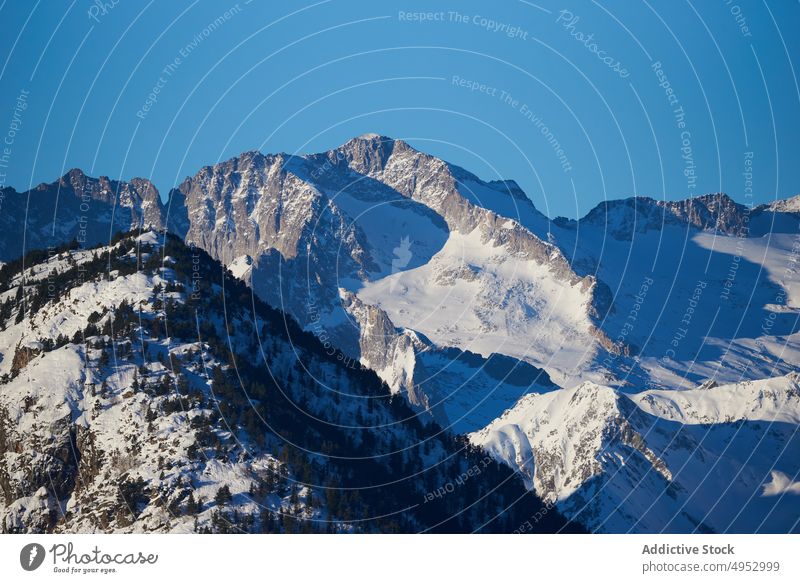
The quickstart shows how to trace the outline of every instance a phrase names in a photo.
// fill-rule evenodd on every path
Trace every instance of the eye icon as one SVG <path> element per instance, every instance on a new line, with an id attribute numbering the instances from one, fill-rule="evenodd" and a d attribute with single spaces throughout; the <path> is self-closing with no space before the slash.
<path id="1" fill-rule="evenodd" d="M 20 563 L 23 569 L 27 571 L 33 571 L 40 567 L 45 558 L 45 550 L 43 546 L 37 543 L 30 543 L 23 547 L 20 553 Z"/>

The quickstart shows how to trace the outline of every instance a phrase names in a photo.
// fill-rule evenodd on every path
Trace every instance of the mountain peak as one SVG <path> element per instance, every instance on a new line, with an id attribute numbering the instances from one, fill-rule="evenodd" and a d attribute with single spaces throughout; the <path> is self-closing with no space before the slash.
<path id="1" fill-rule="evenodd" d="M 349 160 L 356 170 L 365 174 L 382 169 L 398 145 L 403 143 L 392 138 L 373 133 L 365 133 L 350 140 L 335 150 Z"/>
<path id="2" fill-rule="evenodd" d="M 75 167 L 66 172 L 63 177 L 65 179 L 86 178 L 87 176 L 82 169 Z"/>
<path id="3" fill-rule="evenodd" d="M 392 138 L 387 137 L 380 134 L 375 133 L 371 132 L 367 132 L 356 137 L 355 139 L 365 140 L 369 140 L 392 141 Z"/>
<path id="4" fill-rule="evenodd" d="M 408 149 L 416 151 L 416 149 L 412 148 L 406 141 L 381 134 L 371 132 L 367 132 L 350 139 L 337 149 L 352 147 L 357 144 L 362 144 L 374 147 L 380 147 L 392 149 L 403 150 Z"/>
<path id="5" fill-rule="evenodd" d="M 781 212 L 800 212 L 800 194 L 788 198 L 775 200 L 760 207 L 768 211 Z"/>
<path id="6" fill-rule="evenodd" d="M 77 190 L 82 188 L 90 181 L 96 180 L 84 173 L 82 169 L 78 168 L 72 168 L 65 173 L 60 179 L 53 183 L 42 183 L 38 188 L 49 188 L 55 185 L 69 186 Z"/>

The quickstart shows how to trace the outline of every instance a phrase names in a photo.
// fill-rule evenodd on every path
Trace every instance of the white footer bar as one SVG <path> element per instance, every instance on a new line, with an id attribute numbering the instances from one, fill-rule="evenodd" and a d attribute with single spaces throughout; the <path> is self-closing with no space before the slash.
<path id="1" fill-rule="evenodd" d="M 360 583 L 431 581 L 440 576 L 450 581 L 546 580 L 550 577 L 566 580 L 611 576 L 615 582 L 636 581 L 800 581 L 800 539 L 792 535 L 563 535 L 559 536 L 485 535 L 150 535 L 0 535 L 0 572 L 4 581 L 123 581 L 163 580 L 172 575 L 183 581 L 231 581 L 258 576 L 260 581 L 286 580 Z"/>

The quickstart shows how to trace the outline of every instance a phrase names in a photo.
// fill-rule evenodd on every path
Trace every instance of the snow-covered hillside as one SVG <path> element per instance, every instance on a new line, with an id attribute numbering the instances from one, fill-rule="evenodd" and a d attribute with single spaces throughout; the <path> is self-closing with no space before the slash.
<path id="1" fill-rule="evenodd" d="M 470 435 L 471 442 L 487 449 L 498 459 L 518 469 L 531 488 L 570 517 L 587 525 L 591 530 L 605 532 L 786 532 L 800 529 L 800 504 L 790 485 L 800 474 L 800 387 L 797 373 L 777 378 L 686 390 L 649 390 L 630 395 L 588 382 L 574 388 L 524 396 L 516 405 L 485 428 Z"/>
<path id="2" fill-rule="evenodd" d="M 286 463 L 253 444 L 241 451 L 240 437 L 221 416 L 211 371 L 227 364 L 216 359 L 207 343 L 194 339 L 162 338 L 153 328 L 165 314 L 165 303 L 186 301 L 186 288 L 169 266 L 172 259 L 159 257 L 156 233 L 149 233 L 110 248 L 62 253 L 11 278 L 12 288 L 34 293 L 32 284 L 40 283 L 39 291 L 59 288 L 35 311 L 21 303 L 28 316 L 1 332 L 3 385 L 0 394 L 0 482 L 4 496 L 0 503 L 0 529 L 4 532 L 55 531 L 233 531 L 277 528 L 278 520 L 308 521 L 325 516 L 324 508 L 307 504 L 313 498 L 308 488 L 300 487 Z M 113 256 L 113 262 L 132 267 L 129 273 L 95 271 Z M 228 501 L 216 500 L 220 488 L 231 495 Z M 156 260 L 152 269 L 136 269 L 152 258 Z M 231 519 L 231 512 L 250 519 L 243 522 Z"/>
<path id="3" fill-rule="evenodd" d="M 760 236 L 729 236 L 717 231 L 701 231 L 689 224 L 666 224 L 635 233 L 631 239 L 610 237 L 604 224 L 580 223 L 580 227 L 564 229 L 554 225 L 553 238 L 563 248 L 573 250 L 572 260 L 579 272 L 591 273 L 610 286 L 614 297 L 613 306 L 600 325 L 611 339 L 625 343 L 631 348 L 628 355 L 615 352 L 604 354 L 591 365 L 606 371 L 606 383 L 624 387 L 658 386 L 666 388 L 691 387 L 709 378 L 722 383 L 761 379 L 794 371 L 800 359 L 800 279 L 797 273 L 799 218 L 793 217 L 795 233 L 776 231 Z M 788 221 L 790 215 L 784 213 L 782 221 Z"/>
<path id="4" fill-rule="evenodd" d="M 493 240 L 486 241 L 477 229 L 469 233 L 451 232 L 445 247 L 423 266 L 394 274 L 366 286 L 358 292 L 359 299 L 383 308 L 393 321 L 407 328 L 421 331 L 439 346 L 452 346 L 486 355 L 496 352 L 534 363 L 548 370 L 557 383 L 571 378 L 565 371 L 580 370 L 596 355 L 598 348 L 592 345 L 593 325 L 588 313 L 592 298 L 590 285 L 575 285 L 551 276 L 549 267 L 514 253 L 507 245 L 494 246 Z"/>

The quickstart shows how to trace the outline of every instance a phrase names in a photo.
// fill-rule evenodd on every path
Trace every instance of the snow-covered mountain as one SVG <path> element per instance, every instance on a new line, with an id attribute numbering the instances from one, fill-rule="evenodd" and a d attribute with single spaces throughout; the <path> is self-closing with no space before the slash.
<path id="1" fill-rule="evenodd" d="M 110 246 L 84 250 L 62 247 L 49 254 L 35 253 L 0 270 L 0 532 L 146 532 L 441 531 L 512 530 L 543 506 L 511 472 L 430 423 L 424 424 L 368 370 L 346 366 L 279 312 L 254 299 L 247 288 L 202 251 L 186 246 L 178 238 L 151 233 L 116 236 Z M 552 512 L 540 529 L 551 532 L 567 525 Z M 465 483 L 463 476 L 476 468 L 481 477 Z"/>
<path id="2" fill-rule="evenodd" d="M 400 141 L 368 133 L 326 153 L 303 156 L 248 154 L 202 170 L 170 194 L 170 228 L 243 273 L 259 296 L 324 336 L 351 358 L 360 359 L 385 341 L 364 336 L 361 322 L 346 310 L 353 294 L 365 305 L 381 308 L 393 329 L 411 330 L 439 347 L 454 347 L 488 357 L 498 352 L 544 369 L 555 383 L 570 387 L 586 380 L 617 386 L 691 387 L 709 378 L 727 382 L 787 374 L 800 356 L 792 256 L 799 217 L 789 202 L 749 208 L 720 193 L 672 203 L 640 197 L 603 203 L 578 222 L 546 219 L 513 181 L 485 182 L 465 170 L 418 151 Z M 392 369 L 403 369 L 408 364 L 398 360 Z M 279 273 L 282 286 L 274 285 L 274 273 Z"/>
<path id="3" fill-rule="evenodd" d="M 750 209 L 719 193 L 671 203 L 642 197 L 602 203 L 579 221 L 550 220 L 541 214 L 513 181 L 485 182 L 466 171 L 418 151 L 400 141 L 368 133 L 326 153 L 300 156 L 251 152 L 202 170 L 172 191 L 167 205 L 162 205 L 153 186 L 139 178 L 128 183 L 90 179 L 73 170 L 58 183 L 6 198 L 13 201 L 40 201 L 27 215 L 30 223 L 51 234 L 50 239 L 38 238 L 27 249 L 67 241 L 77 233 L 72 210 L 53 222 L 52 210 L 94 196 L 92 219 L 98 226 L 90 241 L 103 241 L 118 228 L 169 226 L 170 230 L 206 251 L 246 279 L 262 299 L 291 315 L 304 327 L 323 335 L 350 358 L 358 360 L 372 349 L 343 299 L 355 294 L 364 304 L 381 308 L 394 327 L 413 331 L 441 347 L 455 347 L 482 355 L 505 354 L 542 368 L 559 384 L 572 387 L 586 379 L 615 386 L 693 386 L 707 378 L 728 382 L 788 373 L 798 357 L 796 295 L 792 272 L 798 216 L 790 199 Z M 5 245 L 19 245 L 23 238 L 14 236 Z M 8 217 L 27 216 L 22 206 Z M 8 251 L 5 260 L 19 255 Z"/>
<path id="4" fill-rule="evenodd" d="M 788 532 L 800 529 L 800 504 L 792 488 L 800 474 L 800 375 L 792 373 L 783 377 L 687 390 L 647 390 L 631 395 L 589 382 L 543 395 L 529 394 L 487 427 L 470 435 L 470 440 L 519 471 L 539 496 L 596 532 Z"/>
<path id="5" fill-rule="evenodd" d="M 523 204 L 524 195 L 513 182 L 484 182 L 468 172 L 416 150 L 403 142 L 373 134 L 353 139 L 333 151 L 309 156 L 267 155 L 252 152 L 201 171 L 170 194 L 169 223 L 172 230 L 234 268 L 244 264 L 250 285 L 262 299 L 290 314 L 306 328 L 319 330 L 350 357 L 360 360 L 370 349 L 359 322 L 348 312 L 341 298 L 354 294 L 367 305 L 380 307 L 395 326 L 422 334 L 438 346 L 457 348 L 487 357 L 494 353 L 506 354 L 544 369 L 556 382 L 571 378 L 614 344 L 597 325 L 610 306 L 610 290 L 591 275 L 579 276 L 571 267 L 562 251 L 513 219 L 497 214 L 487 202 L 507 198 L 511 204 Z M 274 274 L 280 274 L 280 287 L 274 284 Z M 537 220 L 547 222 L 544 216 L 534 212 Z"/>
<path id="6" fill-rule="evenodd" d="M 631 201 L 624 201 L 615 207 L 606 204 L 607 220 L 601 222 L 596 215 L 565 227 L 554 222 L 552 236 L 563 249 L 570 249 L 572 264 L 579 273 L 590 273 L 608 284 L 613 294 L 613 307 L 600 324 L 610 338 L 629 346 L 629 354 L 611 352 L 594 364 L 606 372 L 605 384 L 623 387 L 691 388 L 709 379 L 726 383 L 767 378 L 792 372 L 800 360 L 799 312 L 800 298 L 797 271 L 799 213 L 774 212 L 762 206 L 733 219 L 743 208 L 719 194 L 705 200 L 729 200 L 717 207 L 727 209 L 726 229 L 750 228 L 737 235 L 726 235 L 712 220 L 704 231 L 690 222 L 665 221 L 657 228 L 638 229 L 642 223 L 630 217 Z M 611 236 L 614 226 L 624 224 L 629 237 Z"/>
<path id="7" fill-rule="evenodd" d="M 775 530 L 797 529 L 797 469 L 782 450 L 796 453 L 797 397 L 795 373 L 800 357 L 800 289 L 796 280 L 800 210 L 795 198 L 751 208 L 718 193 L 670 203 L 645 197 L 603 202 L 578 221 L 543 216 L 514 181 L 484 181 L 467 171 L 387 137 L 367 133 L 327 152 L 301 156 L 249 152 L 199 171 L 170 192 L 165 205 L 149 182 L 137 179 L 126 183 L 88 178 L 74 170 L 58 182 L 26 193 L 7 192 L 15 210 L 0 220 L 15 237 L 0 248 L 7 273 L 18 270 L 23 236 L 27 249 L 65 243 L 87 231 L 64 206 L 91 202 L 91 243 L 108 243 L 115 231 L 137 228 L 168 229 L 193 249 L 223 263 L 256 297 L 239 298 L 239 305 L 263 301 L 314 338 L 327 360 L 347 370 L 370 369 L 386 384 L 386 394 L 404 396 L 424 428 L 441 427 L 449 433 L 463 435 L 521 474 L 530 488 L 591 529 L 608 531 Z M 5 335 L 0 351 L 7 366 L 42 349 L 20 343 L 23 336 Z M 758 406 L 775 397 L 789 414 L 773 421 L 759 417 Z M 40 251 L 27 277 L 46 277 L 50 252 Z M 17 291 L 8 286 L 3 312 L 8 321 L 19 315 L 9 298 Z M 726 514 L 734 503 L 747 508 L 736 517 Z M 725 505 L 712 500 L 713 492 L 726 491 Z M 39 312 L 45 300 L 32 296 L 33 312 Z M 70 256 L 79 263 L 84 252 L 73 249 Z M 67 323 L 52 324 L 51 335 Z"/>

